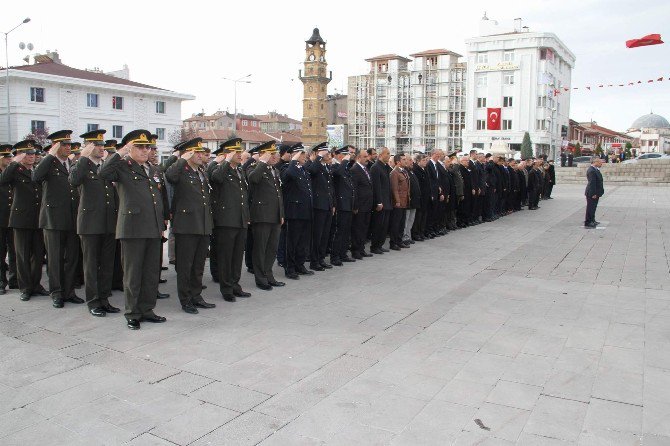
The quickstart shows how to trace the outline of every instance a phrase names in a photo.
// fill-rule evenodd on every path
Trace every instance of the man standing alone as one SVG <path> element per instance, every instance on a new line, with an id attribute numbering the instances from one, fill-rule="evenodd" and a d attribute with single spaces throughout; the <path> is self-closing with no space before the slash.
<path id="1" fill-rule="evenodd" d="M 600 169 L 603 161 L 600 157 L 594 156 L 591 160 L 591 164 L 586 173 L 588 182 L 586 187 L 585 194 L 587 203 L 586 210 L 585 220 L 584 224 L 585 228 L 596 228 L 599 222 L 595 221 L 595 214 L 598 203 L 600 197 L 604 195 L 604 191 L 603 178 Z"/>

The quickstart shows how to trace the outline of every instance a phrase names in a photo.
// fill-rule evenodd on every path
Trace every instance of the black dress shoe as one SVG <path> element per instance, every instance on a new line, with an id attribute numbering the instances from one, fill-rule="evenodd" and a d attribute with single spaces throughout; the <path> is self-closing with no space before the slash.
<path id="1" fill-rule="evenodd" d="M 64 306 L 64 302 L 62 298 L 60 297 L 56 297 L 58 298 L 53 298 L 53 304 L 52 304 L 54 308 L 63 308 Z"/>
<path id="2" fill-rule="evenodd" d="M 0 295 L 5 295 L 7 291 L 6 290 L 5 288 L 0 288 Z"/>
<path id="3" fill-rule="evenodd" d="M 310 265 L 310 269 L 316 271 L 325 271 L 325 268 L 320 265 Z"/>
<path id="4" fill-rule="evenodd" d="M 167 293 L 165 293 L 157 292 L 157 299 L 166 299 L 170 297 L 171 296 Z"/>
<path id="5" fill-rule="evenodd" d="M 249 273 L 254 274 L 254 269 L 252 268 L 247 268 L 247 270 Z"/>
<path id="6" fill-rule="evenodd" d="M 32 295 L 48 296 L 51 294 L 43 287 L 41 287 L 36 290 L 32 292 Z"/>
<path id="7" fill-rule="evenodd" d="M 399 246 L 395 245 L 391 245 L 390 248 L 392 250 L 399 251 L 402 249 Z"/>
<path id="8" fill-rule="evenodd" d="M 363 255 L 356 253 L 357 254 L 352 254 L 352 258 L 356 260 L 363 260 Z"/>
<path id="9" fill-rule="evenodd" d="M 228 302 L 236 302 L 236 298 L 234 295 L 230 294 L 223 294 L 223 299 Z"/>
<path id="10" fill-rule="evenodd" d="M 121 311 L 119 308 L 115 307 L 108 303 L 102 306 L 102 307 L 105 312 L 110 313 L 117 313 Z"/>
<path id="11" fill-rule="evenodd" d="M 363 252 L 360 254 L 364 257 L 373 257 L 373 255 L 369 253 L 365 252 Z"/>
<path id="12" fill-rule="evenodd" d="M 176 265 L 176 261 L 174 260 L 170 260 L 169 263 L 171 265 Z"/>
<path id="13" fill-rule="evenodd" d="M 64 300 L 67 302 L 77 304 L 81 304 L 85 302 L 84 300 L 73 294 L 73 295 Z"/>
<path id="14" fill-rule="evenodd" d="M 239 297 L 246 298 L 251 297 L 251 293 L 245 292 L 241 290 L 239 291 L 235 291 L 234 289 L 233 294 L 234 296 Z"/>
<path id="15" fill-rule="evenodd" d="M 167 282 L 167 280 L 165 279 L 159 279 L 159 283 L 162 284 Z"/>
<path id="16" fill-rule="evenodd" d="M 337 260 L 331 260 L 331 265 L 338 266 L 343 266 L 343 265 L 342 261 L 335 259 Z"/>
<path id="17" fill-rule="evenodd" d="M 594 223 L 588 223 L 583 226 L 588 229 L 593 229 L 597 228 L 597 225 Z"/>
<path id="18" fill-rule="evenodd" d="M 352 258 L 348 257 L 343 257 L 341 260 L 342 262 L 347 263 L 353 263 L 356 261 Z"/>
<path id="19" fill-rule="evenodd" d="M 285 284 L 284 282 L 276 281 L 270 281 L 269 284 L 270 285 L 273 287 L 281 287 L 285 286 Z"/>
<path id="20" fill-rule="evenodd" d="M 113 287 L 112 290 L 119 291 L 123 292 L 124 290 L 125 289 L 121 286 L 117 286 L 119 287 Z"/>
<path id="21" fill-rule="evenodd" d="M 12 289 L 18 289 L 18 283 L 16 282 L 11 282 L 10 280 L 8 288 L 11 290 Z"/>
<path id="22" fill-rule="evenodd" d="M 105 310 L 101 307 L 97 307 L 93 308 L 90 308 L 89 311 L 90 314 L 97 317 L 104 317 L 107 315 L 106 314 Z"/>
<path id="23" fill-rule="evenodd" d="M 162 266 L 161 269 L 161 271 L 167 271 L 168 269 L 168 267 L 164 266 Z"/>
<path id="24" fill-rule="evenodd" d="M 207 285 L 202 285 L 202 289 L 205 290 L 203 289 L 207 289 Z"/>
<path id="25" fill-rule="evenodd" d="M 259 289 L 266 290 L 272 290 L 272 286 L 271 286 L 268 284 L 256 283 L 256 285 Z"/>
<path id="26" fill-rule="evenodd" d="M 203 300 L 198 301 L 194 302 L 194 304 L 196 307 L 208 309 L 214 308 L 217 306 L 213 303 L 209 303 Z"/>
<path id="27" fill-rule="evenodd" d="M 323 268 L 328 269 L 332 269 L 333 266 L 331 264 L 325 263 L 325 260 L 324 262 L 320 262 L 319 265 Z"/>
<path id="28" fill-rule="evenodd" d="M 182 308 L 184 312 L 191 314 L 198 314 L 199 312 L 195 306 L 193 305 L 182 305 Z"/>
<path id="29" fill-rule="evenodd" d="M 166 321 L 165 317 L 160 316 L 153 314 L 155 315 L 143 316 L 142 316 L 141 320 L 154 323 L 162 323 Z"/>
<path id="30" fill-rule="evenodd" d="M 312 271 L 307 270 L 304 266 L 302 267 L 297 269 L 297 273 L 301 275 L 313 275 L 316 274 Z"/>
<path id="31" fill-rule="evenodd" d="M 132 330 L 139 330 L 140 328 L 140 320 L 136 319 L 129 319 L 131 320 L 127 320 L 127 327 Z"/>
<path id="32" fill-rule="evenodd" d="M 383 248 L 384 247 L 380 248 L 382 252 L 389 252 L 389 249 Z"/>
<path id="33" fill-rule="evenodd" d="M 598 221 L 594 221 L 592 222 L 596 225 L 600 225 L 601 223 Z"/>
<path id="34" fill-rule="evenodd" d="M 31 297 L 30 293 L 25 293 L 25 292 L 20 294 L 20 300 L 23 301 L 29 301 Z"/>
<path id="35" fill-rule="evenodd" d="M 385 253 L 380 249 L 374 249 L 370 251 L 374 254 L 376 254 L 380 255 Z"/>
<path id="36" fill-rule="evenodd" d="M 293 272 L 287 272 L 286 274 L 285 272 L 285 277 L 289 279 L 295 280 L 299 280 L 299 278 L 300 278 L 298 274 Z"/>

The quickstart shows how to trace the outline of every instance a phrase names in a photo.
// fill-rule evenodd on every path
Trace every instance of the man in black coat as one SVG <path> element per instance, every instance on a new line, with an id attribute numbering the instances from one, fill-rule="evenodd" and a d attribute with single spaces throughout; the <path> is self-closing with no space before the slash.
<path id="1" fill-rule="evenodd" d="M 413 227 L 412 228 L 412 240 L 417 241 L 422 241 L 426 240 L 426 226 L 429 209 L 431 201 L 431 187 L 429 174 L 426 167 L 429 160 L 425 154 L 417 154 L 412 169 L 414 175 L 418 182 L 420 196 Z"/>
<path id="2" fill-rule="evenodd" d="M 534 210 L 538 209 L 539 196 L 541 176 L 539 174 L 538 163 L 542 161 L 529 160 L 529 164 L 527 168 L 528 176 L 528 183 L 527 187 L 528 191 L 528 210 Z"/>
<path id="3" fill-rule="evenodd" d="M 604 189 L 603 178 L 600 169 L 603 162 L 601 158 L 594 156 L 591 160 L 591 165 L 587 170 L 586 174 L 587 178 L 587 185 L 585 190 L 585 194 L 587 203 L 584 226 L 591 229 L 596 228 L 599 223 L 595 219 L 595 214 L 600 196 L 604 196 Z"/>
<path id="4" fill-rule="evenodd" d="M 338 266 L 342 266 L 343 262 L 353 262 L 356 261 L 347 255 L 351 239 L 353 215 L 354 215 L 354 206 L 356 199 L 356 192 L 354 186 L 350 169 L 352 166 L 350 162 L 351 158 L 348 146 L 335 150 L 336 161 L 332 165 L 332 171 L 335 190 L 336 203 L 335 230 L 330 260 L 332 265 Z"/>
<path id="5" fill-rule="evenodd" d="M 372 178 L 367 168 L 368 160 L 368 154 L 366 150 L 359 149 L 356 154 L 355 162 L 350 169 L 351 178 L 355 193 L 352 209 L 353 214 L 352 219 L 352 233 L 351 252 L 354 259 L 360 260 L 373 255 L 365 252 L 365 243 L 371 219 L 371 215 L 373 208 L 373 187 Z"/>
<path id="6" fill-rule="evenodd" d="M 448 234 L 449 229 L 447 225 L 449 212 L 456 209 L 457 203 L 455 183 L 455 179 L 452 171 L 446 168 L 446 164 L 449 160 L 444 151 L 440 150 L 440 161 L 437 166 L 439 174 L 439 180 L 440 188 L 444 197 L 443 205 L 440 212 L 438 230 L 437 236 Z"/>
<path id="7" fill-rule="evenodd" d="M 371 220 L 372 231 L 371 246 L 371 252 L 375 254 L 382 254 L 389 251 L 382 246 L 385 242 L 388 231 L 390 216 L 392 210 L 390 180 L 390 175 L 391 169 L 388 163 L 390 156 L 390 150 L 387 148 L 383 148 L 378 156 L 377 160 L 370 170 L 370 175 L 372 179 L 373 191 L 373 200 L 374 208 Z"/>
<path id="8" fill-rule="evenodd" d="M 0 183 L 0 295 L 6 294 L 6 287 L 14 288 L 18 287 L 16 275 L 16 261 L 12 230 L 9 226 L 9 219 L 12 202 L 12 187 L 9 183 L 5 184 Z M 12 145 L 8 144 L 4 144 L 0 146 L 0 173 L 6 169 L 11 162 L 12 154 Z"/>
<path id="9" fill-rule="evenodd" d="M 430 239 L 436 236 L 439 230 L 439 223 L 445 197 L 440 186 L 441 179 L 439 174 L 441 170 L 439 168 L 440 164 L 439 160 L 441 152 L 437 149 L 433 149 L 426 167 L 429 176 L 430 192 L 430 204 L 427 210 L 427 235 Z"/>
<path id="10" fill-rule="evenodd" d="M 548 167 L 546 170 L 544 195 L 545 199 L 552 199 L 551 194 L 556 181 L 555 171 L 554 160 L 548 160 Z"/>
<path id="11" fill-rule="evenodd" d="M 302 147 L 301 142 L 293 145 L 289 144 L 281 144 L 277 146 L 279 157 L 277 164 L 274 167 L 281 177 L 281 173 L 288 167 L 291 159 L 291 147 Z M 286 221 L 281 226 L 277 254 L 277 262 L 282 268 L 285 267 L 286 259 Z M 284 198 L 284 204 L 286 201 L 284 196 Z"/>
<path id="12" fill-rule="evenodd" d="M 292 158 L 288 166 L 281 174 L 285 203 L 286 229 L 286 257 L 285 274 L 287 278 L 295 280 L 299 279 L 299 275 L 311 275 L 315 273 L 306 269 L 304 265 L 307 257 L 310 245 L 312 216 L 312 194 L 310 177 L 303 166 L 306 159 L 305 148 L 291 148 Z"/>
<path id="13" fill-rule="evenodd" d="M 470 168 L 470 158 L 463 155 L 459 161 L 459 171 L 463 179 L 463 200 L 458 203 L 457 217 L 458 219 L 458 226 L 462 228 L 469 226 L 472 221 L 472 212 L 474 204 L 475 194 L 476 193 L 474 183 L 478 179 L 475 177 L 473 181 L 473 172 Z"/>
<path id="14" fill-rule="evenodd" d="M 328 142 L 323 142 L 312 148 L 312 153 L 316 153 L 316 158 L 305 165 L 305 169 L 311 179 L 312 203 L 313 215 L 310 260 L 310 269 L 317 271 L 322 271 L 333 267 L 325 261 L 330 234 L 330 230 L 335 211 L 335 193 L 330 164 L 332 158 L 328 146 Z"/>
<path id="15" fill-rule="evenodd" d="M 115 233 L 118 210 L 114 195 L 114 187 L 111 182 L 100 178 L 99 174 L 104 154 L 104 130 L 96 130 L 79 136 L 85 140 L 80 159 L 71 167 L 69 181 L 72 186 L 79 188 L 80 198 L 77 219 L 77 232 L 81 241 L 85 288 L 85 298 L 90 315 L 103 318 L 108 313 L 118 313 L 120 309 L 112 306 L 108 299 L 111 294 L 116 246 Z"/>

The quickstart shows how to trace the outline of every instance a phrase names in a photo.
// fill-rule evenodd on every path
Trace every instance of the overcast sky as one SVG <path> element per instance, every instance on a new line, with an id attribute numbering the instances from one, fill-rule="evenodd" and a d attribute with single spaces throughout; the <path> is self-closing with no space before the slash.
<path id="1" fill-rule="evenodd" d="M 7 31 L 27 16 L 33 20 L 10 34 L 10 65 L 18 65 L 26 54 L 17 47 L 20 41 L 33 43 L 36 51 L 57 50 L 65 64 L 78 68 L 99 68 L 105 71 L 118 70 L 125 64 L 129 66 L 132 80 L 196 96 L 196 100 L 184 102 L 182 112 L 183 118 L 202 110 L 208 113 L 221 109 L 233 112 L 233 85 L 221 77 L 237 78 L 251 73 L 252 83 L 238 85 L 238 111 L 258 114 L 273 110 L 301 119 L 302 87 L 297 75 L 304 58 L 304 41 L 310 37 L 313 27 L 318 26 L 327 44 L 327 65 L 334 75 L 328 93 L 346 92 L 347 77 L 367 71 L 366 58 L 387 53 L 404 55 L 433 48 L 445 48 L 464 54 L 464 40 L 477 34 L 479 21 L 486 10 L 488 17 L 512 28 L 515 17 L 521 17 L 531 30 L 554 32 L 577 57 L 571 84 L 578 87 L 643 80 L 644 85 L 573 91 L 570 116 L 579 121 L 592 119 L 604 126 L 619 130 L 626 130 L 635 118 L 650 111 L 670 118 L 670 81 L 648 84 L 645 80 L 670 77 L 670 2 L 662 0 L 630 1 L 615 0 L 515 1 L 444 2 L 415 0 L 408 2 L 373 2 L 342 0 L 337 2 L 287 1 L 223 2 L 219 1 L 177 2 L 171 7 L 168 2 L 115 0 L 92 3 L 23 0 L 3 3 L 0 31 Z M 667 44 L 635 49 L 624 48 L 626 39 L 641 37 L 650 33 L 661 33 Z"/>

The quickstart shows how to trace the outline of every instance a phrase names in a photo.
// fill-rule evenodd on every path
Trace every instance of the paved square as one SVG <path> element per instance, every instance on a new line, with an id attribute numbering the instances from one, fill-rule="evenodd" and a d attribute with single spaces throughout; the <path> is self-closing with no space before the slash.
<path id="1" fill-rule="evenodd" d="M 658 187 L 608 187 L 598 209 L 599 230 L 585 230 L 583 186 L 558 185 L 554 200 L 542 202 L 540 211 L 527 211 L 394 252 L 317 274 L 268 293 L 254 288 L 252 276 L 244 271 L 242 284 L 254 297 L 225 303 L 208 277 L 205 294 L 218 308 L 191 315 L 181 312 L 176 295 L 176 277 L 172 270 L 165 275 L 171 299 L 159 301 L 156 312 L 169 318 L 167 324 L 144 324 L 138 333 L 127 329 L 121 314 L 95 319 L 81 306 L 69 305 L 57 311 L 44 296 L 21 303 L 14 289 L 0 300 L 0 445 L 269 445 L 572 444 L 670 444 L 670 189 Z M 122 294 L 115 292 L 111 303 L 122 307 Z"/>

